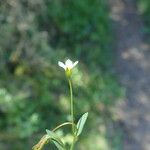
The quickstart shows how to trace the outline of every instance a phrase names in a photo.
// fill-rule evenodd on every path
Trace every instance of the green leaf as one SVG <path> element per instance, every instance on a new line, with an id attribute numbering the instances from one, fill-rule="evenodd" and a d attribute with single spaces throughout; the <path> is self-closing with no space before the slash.
<path id="1" fill-rule="evenodd" d="M 64 147 L 61 147 L 63 146 L 58 143 L 59 142 L 54 141 L 53 142 L 58 149 L 59 150 L 64 150 Z"/>
<path id="2" fill-rule="evenodd" d="M 77 124 L 77 136 L 79 136 L 80 135 L 82 131 L 88 116 L 88 112 L 84 114 L 83 114 L 81 118 L 79 120 Z"/>
<path id="3" fill-rule="evenodd" d="M 61 147 L 65 147 L 64 143 L 63 143 L 58 135 L 54 132 L 46 129 L 47 134 L 52 140 L 53 138 L 53 143 L 54 141 L 57 142 Z M 55 144 L 55 143 L 54 142 L 54 144 Z"/>

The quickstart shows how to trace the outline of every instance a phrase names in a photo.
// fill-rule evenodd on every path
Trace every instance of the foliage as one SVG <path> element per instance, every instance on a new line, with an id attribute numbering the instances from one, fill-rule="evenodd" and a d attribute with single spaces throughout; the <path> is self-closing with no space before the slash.
<path id="1" fill-rule="evenodd" d="M 78 112 L 75 112 L 76 119 L 79 119 L 78 113 L 79 114 L 90 110 L 94 114 L 105 108 L 113 106 L 113 103 L 117 100 L 120 95 L 120 89 L 114 75 L 112 68 L 112 59 L 113 53 L 111 47 L 111 34 L 110 30 L 107 6 L 105 0 L 72 0 L 68 1 L 64 0 L 57 0 L 53 1 L 49 0 L 6 0 L 0 3 L 0 80 L 0 130 L 13 134 L 23 138 L 38 133 L 44 128 L 52 129 L 57 123 L 59 119 L 60 123 L 68 119 L 69 99 L 65 92 L 68 88 L 61 71 L 58 69 L 57 64 L 58 60 L 62 60 L 68 57 L 79 59 L 81 66 L 75 69 L 73 77 L 74 81 L 75 107 Z"/>
<path id="2" fill-rule="evenodd" d="M 145 21 L 145 22 L 147 26 L 147 28 L 146 26 L 144 30 L 146 33 L 150 33 L 150 18 L 149 20 L 150 16 L 150 1 L 148 0 L 139 0 L 138 3 L 138 8 L 140 12 L 140 14 L 141 12 L 144 17 Z"/>

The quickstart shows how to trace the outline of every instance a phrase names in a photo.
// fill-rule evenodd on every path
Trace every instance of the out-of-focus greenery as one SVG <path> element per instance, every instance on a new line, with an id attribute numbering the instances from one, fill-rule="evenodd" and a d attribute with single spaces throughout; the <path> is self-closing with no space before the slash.
<path id="1" fill-rule="evenodd" d="M 105 121 L 105 116 L 110 119 L 110 115 L 106 115 L 115 102 L 120 97 L 121 92 L 112 69 L 113 57 L 111 38 L 112 38 L 107 6 L 105 0 L 22 0 L 6 0 L 0 3 L 0 89 L 0 129 L 1 137 L 8 134 L 14 136 L 25 139 L 33 137 L 40 133 L 44 133 L 46 128 L 51 129 L 57 125 L 65 121 L 69 118 L 68 114 L 70 104 L 69 99 L 67 82 L 63 71 L 58 67 L 57 63 L 60 59 L 62 61 L 69 57 L 75 60 L 79 60 L 78 68 L 75 68 L 73 78 L 75 101 L 75 114 L 78 119 L 86 110 L 90 114 L 86 131 L 82 142 L 78 144 L 78 149 L 85 150 L 95 150 L 113 148 L 116 150 L 118 139 L 114 137 L 110 138 L 113 144 L 109 143 L 107 138 L 108 130 Z M 14 144 L 14 150 L 24 149 L 19 144 Z M 25 147 L 25 149 L 30 149 L 34 142 L 29 141 L 26 145 L 30 144 L 29 148 Z M 113 139 L 117 141 L 113 143 Z M 12 144 L 10 149 L 13 149 Z"/>
<path id="2" fill-rule="evenodd" d="M 138 8 L 141 14 L 143 14 L 147 28 L 146 26 L 144 29 L 145 32 L 150 34 L 150 1 L 148 0 L 139 0 L 138 3 Z"/>

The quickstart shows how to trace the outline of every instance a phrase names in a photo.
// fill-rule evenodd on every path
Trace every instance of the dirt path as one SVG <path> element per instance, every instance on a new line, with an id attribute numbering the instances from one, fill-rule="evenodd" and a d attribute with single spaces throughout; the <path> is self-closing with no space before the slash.
<path id="1" fill-rule="evenodd" d="M 109 0 L 110 2 L 111 13 L 111 17 L 114 22 L 114 24 L 116 31 L 117 43 L 116 47 L 117 51 L 117 63 L 116 67 L 121 83 L 126 89 L 126 99 L 120 103 L 117 107 L 117 114 L 123 124 L 125 137 L 124 140 L 124 150 L 150 150 L 150 45 L 146 44 L 144 40 L 142 32 L 143 24 L 139 14 L 138 13 L 135 5 L 137 1 L 133 0 Z"/>

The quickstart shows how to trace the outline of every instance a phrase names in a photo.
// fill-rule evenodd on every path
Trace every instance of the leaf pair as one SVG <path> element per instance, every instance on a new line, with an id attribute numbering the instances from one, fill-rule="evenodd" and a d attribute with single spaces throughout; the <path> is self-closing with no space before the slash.
<path id="1" fill-rule="evenodd" d="M 47 134 L 42 137 L 38 144 L 36 144 L 33 148 L 33 150 L 41 150 L 46 143 L 50 140 L 52 140 L 52 141 L 58 149 L 59 150 L 66 150 L 65 146 L 64 144 L 55 132 L 48 130 L 46 130 Z M 83 129 L 88 116 L 88 112 L 84 114 L 83 114 L 79 120 L 76 126 L 76 136 L 79 136 L 82 132 Z"/>

